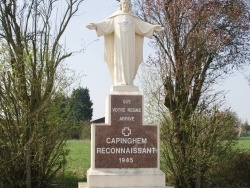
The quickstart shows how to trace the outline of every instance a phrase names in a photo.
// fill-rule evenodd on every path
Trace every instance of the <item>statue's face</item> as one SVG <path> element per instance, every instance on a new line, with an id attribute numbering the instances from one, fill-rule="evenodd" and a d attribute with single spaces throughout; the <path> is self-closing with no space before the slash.
<path id="1" fill-rule="evenodd" d="M 122 3 L 122 11 L 128 12 L 130 9 L 130 3 L 126 1 L 125 1 L 123 2 Z"/>

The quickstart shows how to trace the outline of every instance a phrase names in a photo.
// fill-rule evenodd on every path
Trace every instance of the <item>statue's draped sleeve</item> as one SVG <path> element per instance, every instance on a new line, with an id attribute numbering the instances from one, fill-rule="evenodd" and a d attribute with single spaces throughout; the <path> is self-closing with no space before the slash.
<path id="1" fill-rule="evenodd" d="M 108 65 L 109 71 L 111 78 L 112 82 L 114 79 L 114 69 L 113 71 L 114 63 L 114 21 L 111 17 L 109 20 L 109 18 L 101 22 L 96 24 L 97 28 L 96 30 L 98 38 L 100 36 L 104 36 L 104 60 Z"/>
<path id="2" fill-rule="evenodd" d="M 137 71 L 139 66 L 143 61 L 143 45 L 144 37 L 151 38 L 152 38 L 154 31 L 157 26 L 143 21 L 141 20 L 137 17 L 135 17 L 135 30 L 136 34 L 135 38 L 136 52 L 136 69 Z"/>
<path id="3" fill-rule="evenodd" d="M 136 34 L 149 38 L 152 38 L 153 35 L 156 27 L 158 27 L 157 25 L 153 25 L 149 23 L 143 21 L 137 18 L 136 20 L 135 18 L 135 27 L 136 25 L 135 30 Z"/>

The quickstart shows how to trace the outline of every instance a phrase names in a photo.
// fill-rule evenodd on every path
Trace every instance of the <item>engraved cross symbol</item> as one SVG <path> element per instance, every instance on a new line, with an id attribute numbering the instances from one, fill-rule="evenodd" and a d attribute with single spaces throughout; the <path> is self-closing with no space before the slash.
<path id="1" fill-rule="evenodd" d="M 122 132 L 123 136 L 127 137 L 131 135 L 131 129 L 128 127 L 124 127 L 122 130 Z"/>

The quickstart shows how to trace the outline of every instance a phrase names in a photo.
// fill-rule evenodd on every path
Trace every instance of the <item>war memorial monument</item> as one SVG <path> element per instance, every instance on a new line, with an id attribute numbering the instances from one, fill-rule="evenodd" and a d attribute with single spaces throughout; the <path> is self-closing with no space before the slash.
<path id="1" fill-rule="evenodd" d="M 159 125 L 147 125 L 144 121 L 144 99 L 143 95 L 133 83 L 139 66 L 142 62 L 143 52 L 143 41 L 144 37 L 152 38 L 154 32 L 161 32 L 164 28 L 159 25 L 153 25 L 139 19 L 131 10 L 131 4 L 130 0 L 120 0 L 119 10 L 100 23 L 91 23 L 86 27 L 91 30 L 95 30 L 98 36 L 104 36 L 104 59 L 107 64 L 113 85 L 106 102 L 106 106 L 105 123 L 95 123 L 91 125 L 91 166 L 87 173 L 87 184 L 79 183 L 79 188 L 165 188 L 165 174 L 159 169 L 160 163 L 159 157 L 160 153 L 159 144 Z"/>

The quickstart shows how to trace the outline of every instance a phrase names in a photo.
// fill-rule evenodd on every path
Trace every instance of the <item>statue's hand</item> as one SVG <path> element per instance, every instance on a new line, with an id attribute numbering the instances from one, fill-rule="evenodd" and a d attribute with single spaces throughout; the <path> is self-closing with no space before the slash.
<path id="1" fill-rule="evenodd" d="M 89 28 L 87 29 L 93 30 L 97 28 L 95 24 L 93 23 L 91 23 L 85 27 Z"/>
<path id="2" fill-rule="evenodd" d="M 165 28 L 159 25 L 157 25 L 155 29 L 155 31 L 159 32 L 164 30 Z"/>

